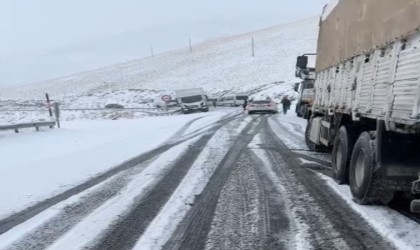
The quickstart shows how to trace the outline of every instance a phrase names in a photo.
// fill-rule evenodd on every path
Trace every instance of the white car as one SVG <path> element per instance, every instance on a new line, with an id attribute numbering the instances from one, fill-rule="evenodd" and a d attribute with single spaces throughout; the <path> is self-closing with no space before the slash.
<path id="1" fill-rule="evenodd" d="M 253 101 L 248 104 L 246 109 L 247 109 L 248 114 L 261 113 L 270 113 L 274 114 L 278 113 L 278 108 L 277 103 L 271 100 L 256 100 L 254 101 Z"/>

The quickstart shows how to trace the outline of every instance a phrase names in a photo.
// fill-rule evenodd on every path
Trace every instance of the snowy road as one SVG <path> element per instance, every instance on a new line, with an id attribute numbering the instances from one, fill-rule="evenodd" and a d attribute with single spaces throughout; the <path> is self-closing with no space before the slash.
<path id="1" fill-rule="evenodd" d="M 331 182 L 329 156 L 324 154 L 314 154 L 307 151 L 303 137 L 304 121 L 293 117 L 274 115 L 248 116 L 235 111 L 217 120 L 206 122 L 206 117 L 191 120 L 164 144 L 65 193 L 55 196 L 16 215 L 0 220 L 0 249 L 217 249 L 411 249 L 420 248 L 420 241 L 416 235 L 420 230 L 419 224 L 386 207 L 361 207 L 351 203 L 345 189 Z M 193 125 L 202 122 L 202 127 Z"/>

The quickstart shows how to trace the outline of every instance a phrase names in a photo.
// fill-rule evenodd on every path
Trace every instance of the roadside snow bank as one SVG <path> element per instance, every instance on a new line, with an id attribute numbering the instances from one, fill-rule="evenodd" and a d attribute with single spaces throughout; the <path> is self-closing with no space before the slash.
<path id="1" fill-rule="evenodd" d="M 350 207 L 359 214 L 379 233 L 395 245 L 398 249 L 402 249 L 406 250 L 411 249 L 420 249 L 420 239 L 418 235 L 420 231 L 420 225 L 417 223 L 403 216 L 396 211 L 384 206 L 362 206 L 353 202 L 350 190 L 348 186 L 340 186 L 332 179 L 320 173 L 316 173 L 321 179 L 325 180 L 328 185 L 339 195 L 343 198 Z"/>

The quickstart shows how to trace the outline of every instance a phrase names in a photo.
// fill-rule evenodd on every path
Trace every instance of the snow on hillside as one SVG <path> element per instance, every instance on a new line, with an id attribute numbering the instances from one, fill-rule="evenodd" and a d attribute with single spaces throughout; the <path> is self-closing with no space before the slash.
<path id="1" fill-rule="evenodd" d="M 266 96 L 279 97 L 285 94 L 293 95 L 292 84 L 298 81 L 294 76 L 295 57 L 301 54 L 315 51 L 319 17 L 317 17 L 249 33 L 217 39 L 193 46 L 193 52 L 181 49 L 152 57 L 115 65 L 100 69 L 29 85 L 16 88 L 0 89 L 0 106 L 8 107 L 16 105 L 29 105 L 35 101 L 42 101 L 45 93 L 49 93 L 53 99 L 59 101 L 66 107 L 102 107 L 109 103 L 118 103 L 128 107 L 140 107 L 151 106 L 154 97 L 167 93 L 172 94 L 175 89 L 199 87 L 203 87 L 210 96 L 218 96 L 231 92 L 249 93 L 258 96 Z M 251 56 L 251 38 L 255 38 L 255 57 Z"/>

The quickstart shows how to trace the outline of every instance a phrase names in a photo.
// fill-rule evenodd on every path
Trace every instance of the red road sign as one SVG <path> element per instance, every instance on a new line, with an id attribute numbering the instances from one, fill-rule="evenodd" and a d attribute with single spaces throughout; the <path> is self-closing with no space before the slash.
<path id="1" fill-rule="evenodd" d="M 161 97 L 162 101 L 166 102 L 170 102 L 172 100 L 171 96 L 167 95 L 164 95 Z"/>

